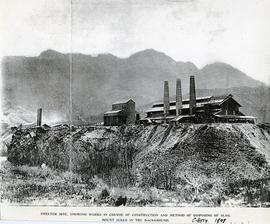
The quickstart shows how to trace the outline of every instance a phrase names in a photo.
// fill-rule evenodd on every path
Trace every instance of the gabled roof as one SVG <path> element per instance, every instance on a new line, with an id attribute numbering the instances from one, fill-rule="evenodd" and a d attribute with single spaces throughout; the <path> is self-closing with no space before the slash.
<path id="1" fill-rule="evenodd" d="M 221 101 L 219 105 L 221 105 L 226 102 L 226 101 L 230 99 L 234 101 L 240 108 L 242 106 L 233 98 L 231 94 L 229 95 L 223 100 L 222 99 L 222 103 Z"/>
<path id="2" fill-rule="evenodd" d="M 117 101 L 112 104 L 113 105 L 120 104 L 124 104 L 130 102 L 128 101 L 132 101 L 135 102 L 131 99 L 124 99 L 126 100 Z"/>

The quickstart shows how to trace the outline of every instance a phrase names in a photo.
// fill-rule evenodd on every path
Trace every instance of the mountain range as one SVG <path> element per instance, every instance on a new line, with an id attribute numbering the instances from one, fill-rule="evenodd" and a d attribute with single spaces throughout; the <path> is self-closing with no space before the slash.
<path id="1" fill-rule="evenodd" d="M 176 61 L 165 54 L 152 49 L 148 49 L 136 53 L 127 58 L 120 58 L 110 54 L 102 54 L 95 56 L 75 53 L 71 54 L 65 54 L 52 50 L 43 51 L 38 57 L 12 56 L 4 57 L 2 61 L 3 101 L 4 116 L 9 116 L 11 109 L 14 117 L 14 108 L 21 107 L 34 113 L 39 106 L 43 108 L 44 119 L 51 120 L 68 120 L 71 111 L 74 120 L 91 121 L 95 116 L 100 115 L 105 111 L 111 109 L 111 104 L 115 101 L 133 98 L 139 111 L 143 110 L 152 103 L 161 99 L 163 95 L 163 80 L 169 80 L 171 97 L 175 94 L 175 78 L 181 78 L 183 94 L 187 94 L 189 87 L 189 75 L 195 75 L 196 80 L 197 96 L 232 93 L 243 106 L 242 111 L 248 115 L 257 116 L 261 122 L 269 122 L 270 107 L 269 88 L 263 83 L 250 77 L 241 71 L 228 64 L 220 62 L 209 64 L 200 69 L 191 62 L 184 62 Z"/>

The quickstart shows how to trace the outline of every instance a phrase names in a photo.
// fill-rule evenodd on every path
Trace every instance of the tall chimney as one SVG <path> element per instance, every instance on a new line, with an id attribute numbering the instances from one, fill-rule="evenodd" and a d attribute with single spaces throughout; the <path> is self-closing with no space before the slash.
<path id="1" fill-rule="evenodd" d="M 42 120 L 42 108 L 38 108 L 40 109 L 37 109 L 37 126 L 41 126 Z"/>
<path id="2" fill-rule="evenodd" d="M 164 81 L 164 95 L 163 99 L 164 107 L 164 116 L 167 117 L 165 116 L 169 115 L 170 104 L 169 99 L 169 86 L 168 81 Z"/>
<path id="3" fill-rule="evenodd" d="M 196 97 L 195 82 L 195 78 L 194 76 L 190 76 L 190 100 L 189 104 L 190 108 L 190 114 L 193 114 L 194 113 L 194 109 L 196 106 Z"/>
<path id="4" fill-rule="evenodd" d="M 176 81 L 176 116 L 177 116 L 181 115 L 182 103 L 182 98 L 181 85 L 181 81 L 182 80 L 178 79 Z"/>

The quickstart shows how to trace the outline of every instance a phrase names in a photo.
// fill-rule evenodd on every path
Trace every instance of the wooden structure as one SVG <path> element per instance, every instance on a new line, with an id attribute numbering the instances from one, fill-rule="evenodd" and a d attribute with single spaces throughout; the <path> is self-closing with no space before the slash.
<path id="1" fill-rule="evenodd" d="M 119 101 L 112 104 L 112 110 L 104 113 L 104 125 L 107 126 L 117 126 L 127 124 L 127 125 L 131 125 L 136 123 L 136 120 L 139 120 L 139 114 L 136 112 L 135 107 L 135 102 L 131 99 L 127 99 L 129 100 Z"/>
<path id="2" fill-rule="evenodd" d="M 195 78 L 194 76 L 190 76 L 190 90 L 189 99 L 182 100 L 181 85 L 181 80 L 179 79 L 176 80 L 176 101 L 169 101 L 169 89 L 167 80 L 164 83 L 164 97 L 163 102 L 155 103 L 151 108 L 146 111 L 147 117 L 141 120 L 141 123 L 158 123 L 170 121 L 177 122 L 191 122 L 195 123 L 214 122 L 248 122 L 255 123 L 257 118 L 250 116 L 246 116 L 238 109 L 242 106 L 233 98 L 234 97 L 230 94 L 218 96 L 214 96 L 196 97 Z"/>
<path id="3" fill-rule="evenodd" d="M 172 121 L 183 122 L 199 122 L 197 123 L 206 122 L 250 122 L 254 123 L 257 118 L 250 116 L 245 116 L 239 109 L 241 106 L 233 97 L 230 93 L 228 95 L 200 97 L 196 98 L 196 107 L 192 109 L 194 114 L 190 114 L 190 103 L 188 98 L 182 101 L 181 115 L 176 116 L 176 101 L 170 101 L 170 109 L 167 118 Z M 163 120 L 163 103 L 155 103 L 152 107 L 146 111 L 146 118 L 154 121 Z"/>

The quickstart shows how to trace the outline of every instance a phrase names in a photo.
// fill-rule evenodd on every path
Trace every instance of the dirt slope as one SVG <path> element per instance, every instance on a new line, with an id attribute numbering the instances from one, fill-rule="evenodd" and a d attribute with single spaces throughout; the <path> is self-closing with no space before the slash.
<path id="1" fill-rule="evenodd" d="M 47 131 L 39 132 L 34 137 L 34 131 L 29 129 L 23 130 L 18 129 L 15 133 L 9 149 L 9 160 L 15 163 L 33 165 L 38 165 L 45 163 L 52 167 L 62 169 L 69 169 L 71 165 L 76 171 L 86 168 L 91 164 L 96 163 L 93 168 L 98 172 L 102 172 L 115 166 L 125 166 L 129 167 L 133 166 L 137 169 L 149 163 L 155 163 L 160 159 L 166 164 L 168 159 L 173 159 L 175 167 L 185 161 L 198 162 L 208 167 L 213 163 L 218 164 L 224 162 L 229 170 L 239 165 L 245 167 L 246 173 L 254 173 L 254 179 L 259 172 L 257 168 L 270 163 L 270 137 L 269 130 L 261 128 L 252 124 L 199 124 L 193 125 L 187 124 L 183 124 L 177 127 L 166 125 L 151 126 L 101 127 L 78 128 L 70 131 L 68 127 L 57 128 L 53 128 Z M 104 163 L 104 167 L 99 167 L 99 165 L 95 160 L 97 157 L 102 159 L 98 163 Z M 237 173 L 245 176 L 239 169 Z M 25 159 L 19 160 L 19 156 Z M 57 162 L 55 158 L 60 159 Z"/>
<path id="2" fill-rule="evenodd" d="M 261 206 L 268 206 L 270 199 L 269 167 L 270 163 L 270 136 L 269 127 L 250 124 L 182 124 L 178 126 L 162 125 L 138 126 L 70 128 L 64 125 L 46 130 L 42 129 L 20 129 L 14 130 L 11 142 L 8 147 L 7 156 L 9 162 L 20 170 L 29 170 L 23 165 L 40 167 L 44 163 L 49 168 L 58 172 L 72 172 L 80 177 L 84 184 L 93 186 L 92 179 L 98 177 L 105 183 L 101 185 L 109 188 L 111 194 L 120 187 L 126 196 L 130 197 L 130 205 L 134 205 L 134 200 L 146 200 L 140 193 L 133 195 L 133 188 L 136 192 L 147 191 L 147 203 L 152 203 L 164 205 L 163 198 L 174 198 L 176 202 L 170 202 L 176 205 L 200 203 L 205 206 L 218 206 L 224 198 L 240 200 L 242 204 Z"/>

